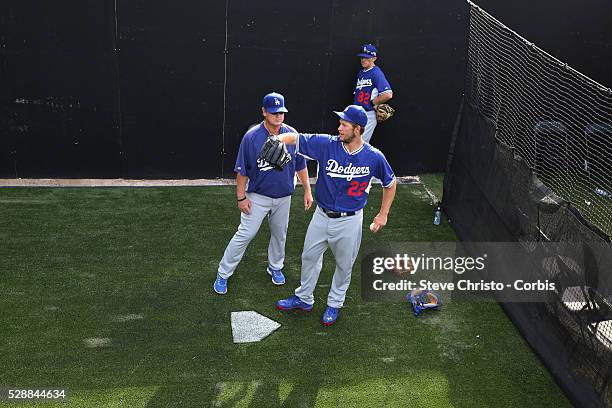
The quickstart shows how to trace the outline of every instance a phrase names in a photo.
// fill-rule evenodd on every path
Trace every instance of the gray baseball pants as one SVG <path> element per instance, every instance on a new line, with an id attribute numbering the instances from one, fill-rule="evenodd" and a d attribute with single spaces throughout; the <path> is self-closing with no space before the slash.
<path id="1" fill-rule="evenodd" d="M 352 268 L 359 251 L 362 234 L 363 210 L 358 211 L 355 215 L 337 218 L 329 218 L 318 205 L 310 223 L 306 234 L 302 256 L 301 285 L 295 291 L 295 295 L 308 304 L 314 304 L 314 292 L 322 267 L 324 252 L 330 247 L 337 263 L 326 305 L 337 308 L 342 308 L 351 279 Z"/>
<path id="2" fill-rule="evenodd" d="M 373 135 L 375 129 L 377 125 L 376 112 L 377 111 L 371 110 L 373 111 L 368 111 L 366 112 L 368 120 L 363 134 L 362 136 L 364 141 L 368 143 L 369 143 Z"/>
<path id="3" fill-rule="evenodd" d="M 241 212 L 241 222 L 236 232 L 230 241 L 219 264 L 218 272 L 220 276 L 226 279 L 232 275 L 240 262 L 249 244 L 258 232 L 263 220 L 267 215 L 271 234 L 268 250 L 268 258 L 269 266 L 273 269 L 282 269 L 284 265 L 286 236 L 288 226 L 291 201 L 291 196 L 279 198 L 273 198 L 254 193 L 245 193 L 251 203 L 251 210 L 249 216 Z"/>

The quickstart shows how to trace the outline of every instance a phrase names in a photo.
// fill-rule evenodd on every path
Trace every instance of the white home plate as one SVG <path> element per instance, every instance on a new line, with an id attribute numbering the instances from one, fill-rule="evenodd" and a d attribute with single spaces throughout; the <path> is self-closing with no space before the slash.
<path id="1" fill-rule="evenodd" d="M 234 343 L 241 343 L 258 342 L 265 338 L 281 326 L 280 324 L 254 311 L 242 311 L 240 312 L 231 312 L 231 322 L 233 339 Z"/>

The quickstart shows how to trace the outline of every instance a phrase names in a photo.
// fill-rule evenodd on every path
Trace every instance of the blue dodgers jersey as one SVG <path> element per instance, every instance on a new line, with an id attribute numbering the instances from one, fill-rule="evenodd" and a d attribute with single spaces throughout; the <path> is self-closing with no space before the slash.
<path id="1" fill-rule="evenodd" d="M 354 93 L 355 94 L 354 103 L 356 105 L 362 106 L 366 111 L 372 111 L 373 107 L 371 101 L 380 94 L 386 93 L 392 91 L 391 87 L 384 74 L 378 66 L 375 66 L 367 70 L 360 70 L 357 76 L 357 81 Z"/>
<path id="2" fill-rule="evenodd" d="M 245 134 L 241 142 L 234 170 L 236 173 L 249 178 L 247 192 L 255 193 L 274 198 L 284 197 L 293 194 L 295 187 L 295 172 L 306 168 L 306 161 L 304 157 L 300 155 L 296 155 L 296 147 L 288 145 L 287 149 L 293 159 L 286 165 L 282 171 L 274 170 L 272 166 L 267 162 L 259 159 L 259 154 L 265 142 L 269 136 L 269 133 L 262 122 L 251 129 Z M 280 133 L 295 132 L 297 131 L 290 126 L 283 124 L 280 129 Z"/>
<path id="3" fill-rule="evenodd" d="M 361 148 L 349 154 L 344 144 L 339 140 L 339 136 L 335 136 L 320 134 L 299 134 L 297 142 L 297 151 L 308 158 L 319 161 L 319 169 L 315 192 L 315 197 L 318 204 L 325 209 L 338 212 L 355 211 L 364 208 L 367 202 L 372 177 L 376 177 L 382 181 L 384 187 L 390 187 L 395 180 L 395 176 L 391 167 L 382 152 L 366 142 Z"/>

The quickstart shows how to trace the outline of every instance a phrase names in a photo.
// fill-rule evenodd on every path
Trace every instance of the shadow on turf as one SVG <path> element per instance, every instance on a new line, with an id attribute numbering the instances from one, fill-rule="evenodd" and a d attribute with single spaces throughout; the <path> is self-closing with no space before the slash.
<path id="1" fill-rule="evenodd" d="M 195 386 L 181 387 L 161 387 L 153 398 L 147 403 L 146 408 L 176 407 L 189 406 L 209 406 L 223 408 L 234 407 L 238 405 L 243 405 L 246 399 L 249 407 L 289 408 L 294 407 L 314 407 L 319 389 L 319 384 L 309 377 L 307 381 L 294 383 L 288 394 L 281 400 L 280 384 L 276 381 L 266 382 L 243 383 L 237 386 L 229 395 L 223 396 L 223 391 L 218 384 L 213 385 L 207 384 L 200 387 Z"/>

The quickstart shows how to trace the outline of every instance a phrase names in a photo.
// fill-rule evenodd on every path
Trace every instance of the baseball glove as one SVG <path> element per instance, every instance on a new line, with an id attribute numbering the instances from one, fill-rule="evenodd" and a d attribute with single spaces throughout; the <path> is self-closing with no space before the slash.
<path id="1" fill-rule="evenodd" d="M 396 110 L 389 105 L 387 104 L 381 104 L 376 107 L 376 117 L 378 122 L 382 122 L 387 120 L 391 118 L 394 114 Z"/>
<path id="2" fill-rule="evenodd" d="M 416 289 L 409 292 L 406 296 L 407 300 L 411 303 L 415 316 L 418 316 L 422 314 L 423 310 L 428 309 L 437 309 L 441 304 L 441 300 L 439 295 L 435 292 L 427 290 L 424 291 Z"/>
<path id="3" fill-rule="evenodd" d="M 265 142 L 259 155 L 259 159 L 265 161 L 275 169 L 281 172 L 286 164 L 291 161 L 291 156 L 288 152 L 285 144 L 280 142 L 280 140 L 275 136 L 271 135 Z"/>

